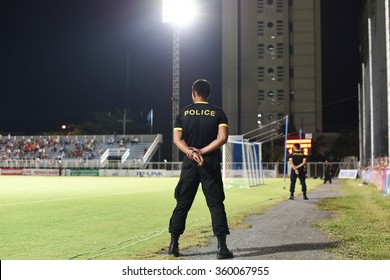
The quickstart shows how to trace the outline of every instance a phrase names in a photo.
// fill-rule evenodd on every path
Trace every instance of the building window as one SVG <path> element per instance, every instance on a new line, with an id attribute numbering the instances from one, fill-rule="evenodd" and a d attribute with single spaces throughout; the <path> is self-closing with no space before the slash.
<path id="1" fill-rule="evenodd" d="M 283 2 L 286 0 L 276 0 L 276 10 L 278 13 L 282 13 L 283 12 L 283 8 L 284 4 Z"/>
<path id="2" fill-rule="evenodd" d="M 267 5 L 272 6 L 274 2 L 273 0 L 267 0 Z"/>
<path id="3" fill-rule="evenodd" d="M 262 105 L 262 104 L 264 101 L 264 90 L 258 90 L 258 97 L 257 95 L 258 106 Z"/>
<path id="4" fill-rule="evenodd" d="M 275 39 L 276 38 L 275 33 L 276 35 L 275 29 L 275 25 L 273 21 L 269 21 L 266 23 L 267 31 L 267 37 L 268 35 L 271 39 Z"/>
<path id="5" fill-rule="evenodd" d="M 275 93 L 273 92 L 275 91 L 271 90 L 270 91 L 269 90 L 267 94 L 269 98 L 274 98 Z"/>
<path id="6" fill-rule="evenodd" d="M 264 82 L 264 67 L 258 67 L 257 72 L 258 82 Z"/>
<path id="7" fill-rule="evenodd" d="M 274 53 L 274 45 L 271 44 L 267 46 L 267 50 L 272 54 Z"/>
<path id="8" fill-rule="evenodd" d="M 259 59 L 264 59 L 264 44 L 258 44 L 257 48 L 258 58 Z"/>
<path id="9" fill-rule="evenodd" d="M 283 104 L 284 100 L 284 90 L 278 90 L 277 93 L 277 99 L 278 105 Z"/>
<path id="10" fill-rule="evenodd" d="M 258 113 L 257 118 L 258 118 L 257 123 L 259 126 L 260 128 L 262 124 L 263 122 L 263 118 L 264 120 L 263 115 L 262 113 Z"/>
<path id="11" fill-rule="evenodd" d="M 283 82 L 284 80 L 284 67 L 282 66 L 278 66 L 277 69 L 277 79 L 279 82 Z"/>
<path id="12" fill-rule="evenodd" d="M 257 13 L 259 14 L 263 14 L 264 12 L 264 0 L 258 0 L 257 3 Z"/>
<path id="13" fill-rule="evenodd" d="M 277 35 L 282 36 L 284 32 L 283 20 L 278 20 L 276 24 Z"/>
<path id="14" fill-rule="evenodd" d="M 264 36 L 264 21 L 258 21 L 257 24 L 257 30 L 258 36 Z"/>
<path id="15" fill-rule="evenodd" d="M 269 67 L 268 69 L 267 67 L 267 75 L 273 82 L 275 79 L 275 69 L 273 67 Z"/>
<path id="16" fill-rule="evenodd" d="M 278 43 L 277 46 L 277 58 L 283 58 L 284 56 L 284 44 L 282 43 Z"/>

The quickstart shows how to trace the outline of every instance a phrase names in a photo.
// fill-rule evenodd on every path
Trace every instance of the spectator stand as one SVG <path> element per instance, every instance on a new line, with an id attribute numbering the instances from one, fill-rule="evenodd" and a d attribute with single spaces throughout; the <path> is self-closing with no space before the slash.
<path id="1" fill-rule="evenodd" d="M 97 168 L 141 168 L 146 162 L 150 161 L 162 142 L 162 135 L 158 134 L 156 135 L 125 135 L 119 137 L 115 135 L 73 135 L 17 136 L 0 136 L 0 168 Z M 105 155 L 108 160 L 116 161 L 116 164 L 110 166 L 104 159 Z"/>

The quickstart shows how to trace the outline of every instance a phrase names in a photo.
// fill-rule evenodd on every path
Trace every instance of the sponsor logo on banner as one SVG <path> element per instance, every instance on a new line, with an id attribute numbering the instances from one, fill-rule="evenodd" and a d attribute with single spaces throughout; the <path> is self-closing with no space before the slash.
<path id="1" fill-rule="evenodd" d="M 355 179 L 357 178 L 358 170 L 354 170 L 350 169 L 352 170 L 341 169 L 339 173 L 339 174 L 338 178 L 343 179 Z"/>
<path id="2" fill-rule="evenodd" d="M 390 170 L 388 167 L 386 170 L 385 178 L 384 191 L 386 195 L 390 195 Z"/>
<path id="3" fill-rule="evenodd" d="M 23 171 L 23 175 L 32 176 L 59 176 L 59 170 L 57 169 L 24 169 Z"/>
<path id="4" fill-rule="evenodd" d="M 23 175 L 23 169 L 1 169 L 1 175 Z"/>
<path id="5" fill-rule="evenodd" d="M 91 169 L 89 170 L 85 169 L 81 170 L 77 169 L 71 169 L 69 175 L 72 176 L 99 176 L 99 170 L 97 169 Z"/>
<path id="6" fill-rule="evenodd" d="M 104 170 L 100 170 L 99 176 L 123 176 L 128 177 L 126 176 L 133 177 L 162 177 L 166 176 L 166 172 L 165 170 L 151 169 L 128 170 L 110 170 L 102 169 Z"/>

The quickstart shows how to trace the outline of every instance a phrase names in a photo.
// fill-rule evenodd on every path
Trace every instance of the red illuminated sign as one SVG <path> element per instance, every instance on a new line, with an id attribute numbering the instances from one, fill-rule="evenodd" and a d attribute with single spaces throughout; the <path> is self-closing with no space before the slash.
<path id="1" fill-rule="evenodd" d="M 305 156 L 307 156 L 311 155 L 312 145 L 312 139 L 287 139 L 286 142 L 287 153 L 292 154 L 293 149 L 293 145 L 297 143 L 297 144 L 301 144 L 300 145 L 301 150 Z"/>

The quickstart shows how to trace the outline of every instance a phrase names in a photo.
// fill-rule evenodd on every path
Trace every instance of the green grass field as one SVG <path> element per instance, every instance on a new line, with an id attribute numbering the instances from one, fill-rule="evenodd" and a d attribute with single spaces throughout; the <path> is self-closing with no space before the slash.
<path id="1" fill-rule="evenodd" d="M 374 185 L 363 185 L 361 180 L 346 180 L 341 187 L 344 195 L 339 197 L 323 199 L 319 205 L 320 209 L 335 211 L 332 219 L 327 219 L 320 222 L 321 229 L 334 238 L 342 241 L 339 246 L 331 250 L 332 254 L 339 259 L 358 260 L 390 260 L 390 198 L 384 195 L 382 191 L 378 191 Z"/>
<path id="2" fill-rule="evenodd" d="M 178 178 L 91 177 L 56 177 L 0 176 L 0 260 L 32 260 L 103 259 L 108 260 L 131 259 L 160 259 L 169 258 L 164 254 L 158 254 L 167 247 L 170 238 L 167 229 L 169 219 L 175 204 L 173 193 Z M 283 179 L 267 179 L 265 185 L 249 188 L 234 188 L 226 189 L 226 199 L 225 204 L 229 222 L 231 228 L 245 225 L 240 224 L 246 215 L 261 212 L 288 197 L 288 189 L 283 189 Z M 182 239 L 181 248 L 201 244 L 211 235 L 210 216 L 200 187 L 199 192 L 187 220 L 187 228 Z M 309 189 L 321 184 L 321 180 L 308 180 Z"/>

